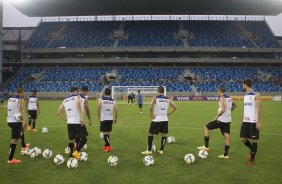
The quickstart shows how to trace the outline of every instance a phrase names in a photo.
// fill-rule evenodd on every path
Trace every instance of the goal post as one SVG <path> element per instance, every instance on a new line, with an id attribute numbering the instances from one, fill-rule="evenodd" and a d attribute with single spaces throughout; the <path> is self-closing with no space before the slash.
<path id="1" fill-rule="evenodd" d="M 128 101 L 128 96 L 132 91 L 135 95 L 135 99 L 136 97 L 135 103 L 139 103 L 137 101 L 138 90 L 140 90 L 140 92 L 142 95 L 143 100 L 143 104 L 150 104 L 152 97 L 156 96 L 158 93 L 158 87 L 160 86 L 112 86 L 112 98 L 118 102 L 119 103 L 126 104 Z M 166 95 L 166 88 L 164 85 L 164 95 Z"/>

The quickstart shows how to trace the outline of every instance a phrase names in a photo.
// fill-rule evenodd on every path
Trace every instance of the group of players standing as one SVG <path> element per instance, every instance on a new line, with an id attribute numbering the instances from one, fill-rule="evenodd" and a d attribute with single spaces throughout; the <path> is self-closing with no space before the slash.
<path id="1" fill-rule="evenodd" d="M 70 88 L 70 95 L 63 101 L 58 110 L 58 114 L 67 124 L 69 144 L 70 156 L 77 159 L 80 151 L 86 143 L 89 135 L 83 119 L 83 112 L 85 111 L 91 127 L 93 123 L 90 114 L 87 95 L 89 89 L 85 86 L 79 90 L 75 87 Z M 249 167 L 253 165 L 257 149 L 257 142 L 259 138 L 259 133 L 261 126 L 261 105 L 260 94 L 252 91 L 252 79 L 247 79 L 243 81 L 243 87 L 246 91 L 244 98 L 244 108 L 243 121 L 240 134 L 241 141 L 250 149 L 250 154 L 248 163 Z M 148 137 L 148 148 L 141 154 L 152 154 L 153 136 L 161 133 L 161 144 L 159 153 L 164 155 L 164 149 L 166 142 L 166 136 L 168 132 L 168 117 L 176 110 L 176 106 L 168 97 L 164 95 L 164 86 L 158 87 L 158 95 L 153 98 L 150 107 L 150 114 L 152 119 L 149 130 Z M 228 153 L 230 146 L 230 134 L 231 112 L 236 106 L 228 94 L 226 94 L 224 86 L 219 86 L 218 91 L 220 96 L 218 112 L 214 120 L 208 123 L 204 127 L 204 139 L 205 145 L 197 148 L 203 150 L 209 150 L 209 131 L 215 129 L 220 129 L 225 141 L 224 154 L 218 158 L 229 159 Z M 10 146 L 9 159 L 6 163 L 17 164 L 20 160 L 15 159 L 14 156 L 17 140 L 21 138 L 22 144 L 22 150 L 29 146 L 24 141 L 24 133 L 25 117 L 23 111 L 23 101 L 24 92 L 22 88 L 17 88 L 17 96 L 11 97 L 8 101 L 8 114 L 7 121 L 12 130 L 12 137 Z M 104 96 L 99 100 L 97 113 L 100 123 L 100 130 L 103 134 L 104 142 L 105 140 L 104 151 L 107 152 L 113 151 L 110 142 L 110 135 L 113 123 L 117 123 L 118 115 L 117 103 L 111 97 L 111 90 L 107 88 L 104 92 Z M 18 111 L 21 115 L 23 120 L 17 120 L 14 115 Z M 141 99 L 138 103 L 142 113 L 142 103 Z M 138 91 L 138 99 L 142 98 L 140 91 Z M 29 98 L 29 102 L 33 97 L 34 95 Z"/>

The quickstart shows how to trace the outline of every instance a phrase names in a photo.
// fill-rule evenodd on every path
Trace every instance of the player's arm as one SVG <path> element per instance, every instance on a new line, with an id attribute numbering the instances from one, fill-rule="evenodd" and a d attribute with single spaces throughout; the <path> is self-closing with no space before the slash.
<path id="1" fill-rule="evenodd" d="M 216 116 L 215 119 L 216 120 L 221 116 L 223 115 L 226 110 L 226 101 L 225 97 L 221 96 L 220 99 L 220 103 L 219 101 L 221 109 L 220 110 Z"/>
<path id="2" fill-rule="evenodd" d="M 97 114 L 99 120 L 100 122 L 101 112 L 102 100 L 100 99 L 98 103 Z"/>
<path id="3" fill-rule="evenodd" d="M 36 102 L 38 113 L 40 113 L 40 108 L 38 100 Z"/>
<path id="4" fill-rule="evenodd" d="M 28 97 L 25 103 L 26 108 L 26 112 L 28 112 L 28 107 L 29 97 Z"/>
<path id="5" fill-rule="evenodd" d="M 114 103 L 114 110 L 115 114 L 114 112 L 115 117 L 114 121 L 115 125 L 117 123 L 118 115 L 118 110 L 117 105 L 118 104 Z"/>
<path id="6" fill-rule="evenodd" d="M 237 106 L 233 101 L 232 104 L 231 111 L 235 110 Z"/>
<path id="7" fill-rule="evenodd" d="M 93 123 L 91 118 L 89 106 L 88 99 L 85 99 L 84 105 L 85 111 L 86 109 L 86 114 L 89 121 L 89 125 L 92 126 Z"/>
<path id="8" fill-rule="evenodd" d="M 155 117 L 154 110 L 154 106 L 156 103 L 156 97 L 153 97 L 152 101 L 150 105 L 150 110 L 151 118 L 154 119 Z"/>
<path id="9" fill-rule="evenodd" d="M 258 118 L 256 126 L 257 130 L 260 130 L 261 128 L 261 97 L 259 93 L 256 93 L 255 98 L 256 102 L 256 106 L 258 117 Z"/>
<path id="10" fill-rule="evenodd" d="M 169 112 L 168 115 L 169 116 L 176 110 L 176 106 L 170 99 L 169 104 L 170 108 L 171 107 Z"/>
<path id="11" fill-rule="evenodd" d="M 23 127 L 24 127 L 26 123 L 26 121 L 24 111 L 24 98 L 21 97 L 19 100 L 19 104 L 18 102 L 19 106 L 19 112 L 22 118 L 23 122 L 22 128 Z"/>
<path id="12" fill-rule="evenodd" d="M 67 121 L 66 117 L 64 115 L 65 110 L 64 112 L 65 108 L 64 110 L 64 104 L 62 103 L 59 108 L 57 112 L 57 113 L 59 116 L 59 118 L 60 116 L 62 120 L 63 119 L 65 121 Z"/>
<path id="13" fill-rule="evenodd" d="M 78 94 L 77 99 L 77 101 L 76 106 L 77 104 L 78 113 L 80 118 L 80 122 L 82 126 L 84 125 L 83 116 L 81 105 L 81 98 Z"/>

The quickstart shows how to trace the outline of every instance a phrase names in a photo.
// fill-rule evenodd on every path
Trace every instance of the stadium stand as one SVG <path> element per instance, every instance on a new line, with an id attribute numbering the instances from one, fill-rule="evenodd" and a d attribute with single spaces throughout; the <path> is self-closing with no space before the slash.
<path id="1" fill-rule="evenodd" d="M 35 68 L 25 68 L 20 71 L 9 84 L 5 86 L 4 91 L 9 92 L 14 91 L 17 86 L 23 86 L 27 92 L 35 89 L 42 92 L 67 92 L 70 86 L 80 86 L 87 85 L 92 92 L 100 92 L 104 86 L 102 80 L 106 73 L 113 70 L 110 68 L 44 68 L 39 69 Z M 192 67 L 188 69 L 198 78 L 196 79 L 195 86 L 198 92 L 217 92 L 217 89 L 220 84 L 224 85 L 229 92 L 242 92 L 242 80 L 246 78 L 252 78 L 254 81 L 254 90 L 262 92 L 282 92 L 282 72 L 281 68 L 270 67 L 268 68 L 238 68 L 230 67 L 224 68 L 212 67 Z M 110 82 L 109 86 L 152 86 L 165 85 L 168 92 L 191 92 L 192 88 L 191 84 L 183 80 L 184 67 L 168 68 L 132 68 L 119 68 L 117 71 L 117 79 Z M 36 80 L 27 80 L 32 74 L 41 73 L 43 77 Z M 258 71 L 262 72 L 268 78 L 259 78 Z"/>
<path id="2" fill-rule="evenodd" d="M 279 47 L 277 39 L 264 21 L 178 21 L 130 21 L 120 22 L 116 21 L 106 22 L 98 21 L 100 22 L 42 22 L 28 42 L 25 48 L 84 48 L 107 47 L 114 47 L 117 40 L 116 47 L 192 47 L 209 47 L 232 48 L 250 48 L 254 47 L 267 48 L 275 48 Z M 181 38 L 177 36 L 180 29 L 188 32 L 187 38 Z M 123 33 L 120 37 L 115 37 L 114 33 L 119 30 Z"/>

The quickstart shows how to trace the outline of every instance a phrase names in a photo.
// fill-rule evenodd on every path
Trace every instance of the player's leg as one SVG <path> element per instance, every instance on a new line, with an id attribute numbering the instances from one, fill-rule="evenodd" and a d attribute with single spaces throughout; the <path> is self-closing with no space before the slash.
<path id="1" fill-rule="evenodd" d="M 142 114 L 142 104 L 139 104 L 139 114 Z"/>
<path id="2" fill-rule="evenodd" d="M 75 125 L 76 135 L 78 135 L 80 138 L 80 140 L 77 147 L 76 146 L 76 151 L 74 151 L 73 156 L 77 159 L 78 159 L 78 155 L 79 153 L 86 143 L 88 139 L 88 134 L 89 136 L 87 129 L 85 125 L 81 126 L 79 123 L 79 125 Z"/>
<path id="3" fill-rule="evenodd" d="M 113 121 L 111 120 L 109 121 L 101 121 L 100 126 L 100 130 L 103 134 L 103 137 L 105 142 L 104 146 L 104 150 L 105 152 L 109 152 L 112 151 L 112 148 L 110 144 L 110 132 L 112 131 L 112 127 Z"/>
<path id="4" fill-rule="evenodd" d="M 70 151 L 69 155 L 71 156 L 69 157 L 74 157 L 72 156 L 74 151 L 75 136 L 76 134 L 75 135 L 74 125 L 70 124 L 67 125 L 68 129 L 68 133 L 69 139 L 68 143 L 69 141 L 68 146 Z"/>
<path id="5" fill-rule="evenodd" d="M 162 122 L 161 129 L 160 128 L 161 136 L 161 146 L 159 152 L 161 154 L 163 154 L 164 149 L 167 139 L 166 134 L 167 136 L 168 130 L 168 122 L 166 121 L 164 122 Z"/>
<path id="6" fill-rule="evenodd" d="M 30 145 L 28 142 L 26 145 L 25 140 L 24 128 L 22 127 L 21 135 L 20 139 L 21 139 L 22 150 L 24 151 L 25 150 L 29 147 L 30 147 Z"/>
<path id="7" fill-rule="evenodd" d="M 215 129 L 220 128 L 220 125 L 217 120 L 213 120 L 215 121 L 212 121 L 208 123 L 205 125 L 204 126 L 204 145 L 199 147 L 196 147 L 201 150 L 207 150 L 208 152 L 209 148 L 209 141 L 210 137 L 209 135 L 209 131 Z"/>
<path id="8" fill-rule="evenodd" d="M 259 136 L 259 132 L 256 127 L 256 125 L 257 124 L 253 123 L 251 124 L 250 125 L 250 134 L 252 138 L 251 140 L 250 138 L 251 146 L 252 144 L 250 155 L 250 159 L 247 164 L 250 166 L 252 166 L 254 163 L 255 158 L 257 151 Z"/>
<path id="9" fill-rule="evenodd" d="M 31 124 L 32 120 L 31 116 L 31 112 L 32 111 L 28 110 L 28 120 L 29 118 L 28 125 L 28 131 L 32 130 L 31 129 Z"/>
<path id="10" fill-rule="evenodd" d="M 35 128 L 37 116 L 37 110 L 33 110 L 32 113 L 32 130 L 33 132 L 37 132 L 37 129 Z"/>
<path id="11" fill-rule="evenodd" d="M 7 163 L 10 164 L 17 164 L 21 162 L 21 161 L 16 159 L 15 157 L 14 159 L 14 155 L 16 148 L 17 141 L 21 136 L 21 128 L 22 128 L 20 123 L 9 123 L 8 125 L 10 126 L 12 134 L 11 137 L 11 139 L 9 151 L 9 155 Z"/>
<path id="12" fill-rule="evenodd" d="M 78 146 L 81 139 L 78 135 L 76 135 L 75 140 L 75 145 L 74 148 L 75 146 L 75 150 Z"/>
<path id="13" fill-rule="evenodd" d="M 249 134 L 248 136 L 249 127 L 249 123 L 245 123 L 243 122 L 241 126 L 240 135 L 240 139 L 243 144 L 247 147 L 248 147 L 251 152 L 252 145 L 250 141 L 248 140 Z"/>
<path id="14" fill-rule="evenodd" d="M 148 138 L 148 146 L 146 151 L 141 152 L 141 154 L 147 155 L 148 154 L 152 154 L 153 139 L 154 139 L 153 135 L 155 134 L 158 135 L 160 131 L 160 122 L 154 122 L 152 121 L 149 129 Z"/>
<path id="15" fill-rule="evenodd" d="M 223 135 L 225 140 L 224 153 L 223 155 L 219 155 L 218 158 L 227 159 L 229 158 L 228 153 L 229 153 L 230 145 L 230 123 L 220 123 L 221 125 L 220 129 L 222 134 Z"/>

